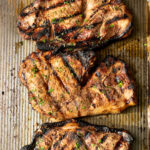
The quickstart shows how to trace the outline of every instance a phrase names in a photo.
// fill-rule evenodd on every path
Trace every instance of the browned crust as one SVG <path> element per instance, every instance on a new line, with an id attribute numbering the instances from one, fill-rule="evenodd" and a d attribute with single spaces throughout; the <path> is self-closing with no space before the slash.
<path id="1" fill-rule="evenodd" d="M 85 68 L 81 66 L 87 66 L 84 64 L 78 63 L 77 57 L 73 59 L 73 56 L 69 55 L 67 57 L 63 54 L 55 56 L 51 56 L 51 52 L 47 52 L 45 53 L 32 53 L 22 64 L 19 72 L 19 76 L 22 82 L 29 90 L 30 94 L 32 107 L 39 112 L 51 118 L 51 121 L 60 121 L 72 118 L 82 117 L 91 115 L 106 114 L 110 114 L 119 113 L 131 106 L 135 106 L 137 103 L 136 95 L 135 86 L 134 80 L 131 79 L 129 75 L 124 62 L 111 57 L 109 57 L 104 61 L 100 64 L 96 70 L 93 67 L 95 63 L 95 58 L 91 57 L 92 61 L 85 62 L 90 63 L 88 67 L 92 67 L 95 71 L 90 73 L 91 69 Z M 33 77 L 32 69 L 32 61 L 36 61 L 39 71 L 36 77 Z M 76 60 L 76 64 L 74 65 L 64 63 L 63 57 L 69 58 L 69 62 L 72 59 Z M 112 66 L 121 67 L 121 73 L 112 73 Z M 58 71 L 54 64 L 59 60 L 62 66 Z M 106 78 L 103 82 L 98 78 L 97 74 L 100 74 Z M 53 84 L 53 93 L 47 95 L 47 92 L 51 86 Z M 55 116 L 48 113 L 52 111 L 57 112 Z M 37 92 L 41 88 L 46 92 L 42 93 Z M 66 74 L 63 74 L 62 69 L 66 65 L 65 70 Z M 42 102 L 43 106 L 39 104 L 39 100 L 43 98 Z M 51 109 L 47 107 L 50 104 L 53 108 Z M 104 75 L 108 72 L 110 70 L 108 76 Z M 79 67 L 83 72 L 78 71 Z M 36 92 L 35 92 L 33 87 L 36 87 Z M 44 70 L 45 67 L 50 69 Z M 48 76 L 45 80 L 44 76 Z M 114 79 L 111 82 L 110 78 Z M 118 76 L 120 81 L 116 81 L 118 80 Z M 40 94 L 42 96 L 36 96 Z M 80 79 L 77 77 L 80 76 Z M 103 84 L 105 84 L 103 88 Z M 112 74 L 110 77 L 111 72 Z M 44 59 L 47 58 L 47 60 Z"/>

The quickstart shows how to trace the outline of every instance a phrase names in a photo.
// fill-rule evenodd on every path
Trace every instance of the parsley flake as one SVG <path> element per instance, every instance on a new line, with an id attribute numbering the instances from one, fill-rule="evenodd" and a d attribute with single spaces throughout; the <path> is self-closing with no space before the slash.
<path id="1" fill-rule="evenodd" d="M 119 81 L 118 86 L 121 88 L 123 85 L 123 81 Z"/>
<path id="2" fill-rule="evenodd" d="M 76 147 L 75 145 L 76 149 L 80 150 L 79 149 L 80 145 L 78 144 L 80 143 L 76 143 Z"/>
<path id="3" fill-rule="evenodd" d="M 113 28 L 114 26 L 114 24 L 110 24 L 110 26 L 108 27 Z"/>
<path id="4" fill-rule="evenodd" d="M 100 138 L 99 143 L 102 143 L 102 139 L 101 140 Z"/>
<path id="5" fill-rule="evenodd" d="M 97 89 L 96 85 L 94 85 L 93 88 L 96 89 Z"/>
<path id="6" fill-rule="evenodd" d="M 85 105 L 84 107 L 83 105 L 82 109 L 86 109 Z"/>
<path id="7" fill-rule="evenodd" d="M 40 147 L 40 150 L 45 150 L 45 148 L 44 147 Z"/>
<path id="8" fill-rule="evenodd" d="M 42 105 L 44 104 L 44 101 L 41 97 L 38 102 L 41 106 Z"/>
<path id="9" fill-rule="evenodd" d="M 41 40 L 43 41 L 44 44 L 46 41 L 46 39 Z"/>
<path id="10" fill-rule="evenodd" d="M 49 89 L 48 93 L 51 93 L 55 90 L 51 88 L 52 89 Z"/>

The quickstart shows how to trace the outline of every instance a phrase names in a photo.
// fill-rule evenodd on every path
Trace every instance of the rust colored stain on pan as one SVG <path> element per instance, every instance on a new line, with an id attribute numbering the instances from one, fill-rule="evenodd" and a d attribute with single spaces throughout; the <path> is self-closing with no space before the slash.
<path id="1" fill-rule="evenodd" d="M 0 45 L 1 49 L 0 58 L 0 149 L 7 150 L 14 150 L 19 149 L 23 146 L 30 143 L 33 133 L 40 123 L 48 122 L 47 118 L 42 116 L 38 113 L 32 110 L 31 106 L 28 103 L 28 94 L 27 90 L 21 83 L 18 77 L 18 72 L 21 61 L 30 53 L 35 50 L 35 44 L 31 41 L 24 41 L 19 35 L 17 31 L 16 25 L 17 17 L 21 9 L 25 7 L 25 6 L 33 1 L 29 0 L 0 0 Z M 129 131 L 134 136 L 135 140 L 132 150 L 146 150 L 150 149 L 149 145 L 150 138 L 149 140 L 148 117 L 148 108 L 150 96 L 148 86 L 149 86 L 150 66 L 148 59 L 147 45 L 150 45 L 150 41 L 148 40 L 149 34 L 147 27 L 149 23 L 147 10 L 148 6 L 146 0 L 123 0 L 127 4 L 134 16 L 134 30 L 132 35 L 128 38 L 110 45 L 100 51 L 97 51 L 97 55 L 99 56 L 99 60 L 104 59 L 106 55 L 112 55 L 118 57 L 126 62 L 132 72 L 131 72 L 136 81 L 137 87 L 137 94 L 139 103 L 136 107 L 130 108 L 118 115 L 106 115 L 91 117 L 83 118 L 83 120 L 96 124 L 100 125 L 104 125 L 108 126 L 112 128 L 123 128 Z"/>

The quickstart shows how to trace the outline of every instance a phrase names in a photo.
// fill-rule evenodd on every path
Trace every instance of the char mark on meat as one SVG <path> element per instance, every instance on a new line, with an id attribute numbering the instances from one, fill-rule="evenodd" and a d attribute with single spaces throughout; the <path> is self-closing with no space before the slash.
<path id="1" fill-rule="evenodd" d="M 18 24 L 17 22 L 18 29 L 21 35 L 25 39 L 31 39 L 37 41 L 37 45 L 38 49 L 46 51 L 50 50 L 54 50 L 54 47 L 59 50 L 60 47 L 66 48 L 68 49 L 64 49 L 68 51 L 70 46 L 78 50 L 89 47 L 90 48 L 102 47 L 111 42 L 115 40 L 122 39 L 130 35 L 132 28 L 132 16 L 126 6 L 121 1 L 115 0 L 105 0 L 107 1 L 99 0 L 100 1 L 92 0 L 54 0 L 50 1 L 46 0 L 45 1 L 41 0 L 35 0 L 34 2 L 22 10 L 18 19 Z"/>

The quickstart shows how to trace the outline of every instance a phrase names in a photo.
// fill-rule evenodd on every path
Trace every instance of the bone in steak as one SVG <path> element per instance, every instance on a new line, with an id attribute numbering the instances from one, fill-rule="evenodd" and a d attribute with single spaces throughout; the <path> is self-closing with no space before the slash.
<path id="1" fill-rule="evenodd" d="M 29 93 L 30 102 L 33 108 L 44 115 L 49 116 L 51 121 L 62 121 L 68 119 L 86 116 L 93 115 L 115 113 L 119 113 L 128 107 L 136 105 L 135 91 L 133 82 L 128 75 L 124 62 L 113 58 L 109 57 L 103 62 L 101 62 L 95 69 L 96 62 L 96 58 L 93 52 L 84 52 L 78 51 L 76 55 L 68 54 L 70 55 L 60 54 L 55 56 L 51 56 L 51 52 L 50 51 L 46 52 L 35 52 L 30 55 L 24 60 L 22 64 L 19 72 L 19 76 L 24 85 L 28 87 Z"/>
<path id="2" fill-rule="evenodd" d="M 34 2 L 22 10 L 20 16 L 19 16 L 17 25 L 20 33 L 23 38 L 27 39 L 31 39 L 37 41 L 38 49 L 48 51 L 46 50 L 51 50 L 54 48 L 59 48 L 63 46 L 68 48 L 84 48 L 88 47 L 92 48 L 101 47 L 107 43 L 117 39 L 121 39 L 127 37 L 131 33 L 132 27 L 132 16 L 131 14 L 121 0 L 35 0 Z"/>
<path id="3" fill-rule="evenodd" d="M 103 126 L 94 125 L 78 120 L 68 120 L 68 121 L 56 123 L 46 123 L 41 126 L 36 132 L 33 141 L 30 145 L 25 146 L 20 150 L 129 150 L 133 141 L 133 139 L 131 135 L 126 131 L 121 129 L 114 129 Z"/>

